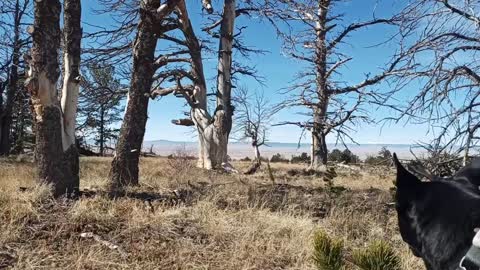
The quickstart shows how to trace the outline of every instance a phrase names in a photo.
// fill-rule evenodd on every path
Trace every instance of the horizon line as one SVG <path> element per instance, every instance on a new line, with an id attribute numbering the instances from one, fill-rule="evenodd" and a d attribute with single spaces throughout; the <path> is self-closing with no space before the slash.
<path id="1" fill-rule="evenodd" d="M 352 143 L 345 143 L 348 145 L 409 145 L 411 146 L 418 145 L 418 143 L 400 143 L 378 142 L 372 142 L 360 143 L 356 143 L 350 142 Z M 155 139 L 153 140 L 144 140 L 144 143 L 160 141 L 175 143 L 196 143 L 199 141 L 180 141 L 164 139 Z M 266 145 L 271 144 L 299 144 L 298 142 L 290 142 L 270 141 L 272 142 L 267 142 Z M 248 144 L 248 142 L 238 141 L 231 141 L 228 143 L 241 143 Z M 344 145 L 340 143 L 331 142 L 327 142 L 327 144 L 332 144 L 342 146 Z M 309 145 L 312 143 L 306 142 L 304 143 L 300 143 L 301 146 L 302 145 Z"/>

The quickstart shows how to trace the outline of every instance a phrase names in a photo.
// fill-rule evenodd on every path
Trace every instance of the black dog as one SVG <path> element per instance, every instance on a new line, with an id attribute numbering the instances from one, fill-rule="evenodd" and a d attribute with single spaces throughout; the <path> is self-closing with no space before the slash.
<path id="1" fill-rule="evenodd" d="M 422 258 L 428 270 L 457 270 L 462 257 L 468 252 L 475 234 L 474 229 L 480 226 L 480 193 L 477 185 L 480 181 L 480 160 L 476 160 L 470 165 L 459 171 L 454 177 L 430 182 L 422 182 L 415 176 L 405 169 L 394 154 L 394 162 L 397 169 L 396 190 L 396 206 L 400 231 L 403 239 L 410 247 L 415 256 Z M 479 269 L 472 265 L 466 265 L 468 269 Z"/>

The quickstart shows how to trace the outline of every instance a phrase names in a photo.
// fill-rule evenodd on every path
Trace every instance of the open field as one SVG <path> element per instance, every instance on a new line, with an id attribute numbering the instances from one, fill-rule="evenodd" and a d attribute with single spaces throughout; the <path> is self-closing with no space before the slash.
<path id="1" fill-rule="evenodd" d="M 311 259 L 313 233 L 320 228 L 334 237 L 344 238 L 348 258 L 352 249 L 362 247 L 372 240 L 382 239 L 392 244 L 402 259 L 404 270 L 424 269 L 422 263 L 412 255 L 398 233 L 395 209 L 387 204 L 392 201 L 391 189 L 394 173 L 388 169 L 364 169 L 360 172 L 338 172 L 338 177 L 334 179 L 334 185 L 347 188 L 327 189 L 321 177 L 297 175 L 291 169 L 302 169 L 300 165 L 272 164 L 275 183 L 271 182 L 266 169 L 254 176 L 228 175 L 195 169 L 191 161 L 144 158 L 141 163 L 141 186 L 128 190 L 125 196 L 112 199 L 101 193 L 106 182 L 110 163 L 110 158 L 81 158 L 81 187 L 90 191 L 77 201 L 51 200 L 45 187 L 32 185 L 34 171 L 32 163 L 0 160 L 0 268 L 15 269 L 244 269 L 315 269 Z M 81 237 L 81 233 L 92 233 L 98 238 Z M 245 169 L 248 163 L 235 163 L 236 168 Z M 119 246 L 111 250 L 102 240 Z M 20 192 L 19 187 L 34 187 Z"/>
<path id="2" fill-rule="evenodd" d="M 415 145 L 401 144 L 348 144 L 349 149 L 356 155 L 363 159 L 369 156 L 376 156 L 383 146 L 395 153 L 401 158 L 413 158 L 410 149 L 417 155 L 421 155 L 425 153 L 425 149 L 419 147 Z M 155 141 L 146 141 L 143 145 L 143 151 L 148 152 L 150 149 L 158 155 L 167 156 L 176 152 L 181 149 L 192 155 L 197 155 L 198 142 L 180 142 L 161 140 Z M 309 153 L 311 149 L 311 145 L 308 143 L 298 145 L 297 143 L 283 143 L 269 142 L 267 146 L 261 148 L 262 156 L 270 158 L 275 154 L 280 153 L 285 157 L 289 159 L 295 155 L 299 155 L 303 152 Z M 254 152 L 250 143 L 242 142 L 234 142 L 229 144 L 228 148 L 230 157 L 233 159 L 241 159 L 245 157 L 254 158 Z M 329 150 L 337 149 L 344 150 L 344 146 L 339 144 L 327 143 Z"/>

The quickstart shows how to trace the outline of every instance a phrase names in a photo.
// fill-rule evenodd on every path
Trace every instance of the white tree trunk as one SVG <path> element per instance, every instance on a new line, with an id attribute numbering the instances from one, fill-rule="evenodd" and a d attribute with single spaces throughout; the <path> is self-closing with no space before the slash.
<path id="1" fill-rule="evenodd" d="M 189 97 L 187 99 L 191 107 L 191 119 L 197 128 L 199 144 L 198 157 L 198 161 L 197 166 L 208 170 L 223 167 L 230 167 L 228 163 L 227 156 L 228 137 L 231 129 L 232 108 L 231 103 L 231 74 L 234 20 L 236 16 L 235 11 L 235 0 L 225 0 L 222 24 L 221 22 L 218 62 L 217 95 L 217 104 L 215 112 L 211 115 L 208 113 L 206 83 L 204 73 L 201 53 L 202 49 L 193 29 L 189 18 L 185 0 L 178 1 L 177 8 L 180 19 L 181 29 L 185 36 L 185 41 L 188 45 L 192 59 L 192 73 L 195 78 L 194 82 L 193 99 Z"/>
<path id="2" fill-rule="evenodd" d="M 77 110 L 78 106 L 79 86 L 79 78 L 70 79 L 72 74 L 72 60 L 70 55 L 66 52 L 64 55 L 64 79 L 62 91 L 61 106 L 63 114 L 62 129 L 62 142 L 63 150 L 67 151 L 70 147 L 75 146 L 75 129 Z"/>
<path id="3" fill-rule="evenodd" d="M 231 102 L 232 76 L 232 52 L 234 36 L 234 26 L 236 15 L 236 0 L 224 0 L 223 17 L 220 29 L 220 36 L 218 60 L 217 89 L 217 109 L 213 119 L 217 123 L 215 126 L 216 130 L 214 138 L 217 146 L 215 155 L 219 160 L 220 163 L 228 163 L 228 141 L 232 126 L 232 122 L 233 108 Z"/>
<path id="4" fill-rule="evenodd" d="M 197 129 L 199 143 L 197 167 L 209 170 L 222 167 L 222 163 L 225 163 L 226 150 L 224 146 L 225 144 L 225 137 L 221 135 L 215 127 L 219 124 L 216 116 L 212 122 L 209 120 L 211 118 L 205 110 L 196 108 L 191 111 L 192 117 Z"/>
<path id="5" fill-rule="evenodd" d="M 79 187 L 79 156 L 75 141 L 75 134 L 76 120 L 80 82 L 81 40 L 82 36 L 81 19 L 81 0 L 64 0 L 64 14 L 63 41 L 64 59 L 63 66 L 64 71 L 63 78 L 64 78 L 62 92 L 61 104 L 62 114 L 61 124 L 62 128 L 62 144 L 67 170 L 70 170 L 70 176 L 74 193 Z"/>
<path id="6" fill-rule="evenodd" d="M 261 157 L 259 149 L 260 148 L 256 145 L 252 146 L 254 147 L 255 154 L 255 158 L 257 161 L 257 162 L 261 163 Z"/>

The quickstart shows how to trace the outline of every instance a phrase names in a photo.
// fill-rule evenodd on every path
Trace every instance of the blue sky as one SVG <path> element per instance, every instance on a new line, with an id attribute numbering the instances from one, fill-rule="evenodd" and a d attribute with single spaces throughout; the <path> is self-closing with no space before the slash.
<path id="1" fill-rule="evenodd" d="M 265 86 L 260 85 L 252 79 L 246 78 L 240 80 L 239 85 L 244 85 L 253 90 L 261 88 L 273 104 L 279 102 L 285 97 L 279 90 L 289 85 L 297 72 L 302 70 L 303 64 L 282 55 L 281 42 L 270 25 L 255 18 L 240 17 L 237 25 L 249 24 L 249 28 L 244 33 L 245 43 L 270 52 L 263 55 L 258 55 L 251 58 L 248 62 L 256 67 L 259 72 L 265 79 Z M 385 39 L 392 32 L 384 27 L 373 27 L 354 33 L 348 40 L 348 44 L 342 46 L 342 51 L 353 57 L 353 61 L 346 68 L 342 69 L 342 80 L 353 83 L 363 80 L 366 73 L 376 74 L 388 61 L 389 57 L 395 50 L 395 44 L 388 44 L 371 48 L 369 47 Z M 162 139 L 178 141 L 195 141 L 195 134 L 191 129 L 171 124 L 170 120 L 183 117 L 182 112 L 185 108 L 183 100 L 170 96 L 150 102 L 148 120 L 145 140 L 157 140 Z M 358 143 L 388 143 L 409 144 L 427 140 L 431 136 L 427 135 L 428 125 L 414 125 L 402 123 L 366 125 L 358 127 L 352 135 Z M 351 0 L 339 5 L 337 9 L 344 13 L 346 22 L 370 19 L 376 2 L 371 0 Z M 271 128 L 269 140 L 276 142 L 297 142 L 301 133 L 301 129 L 293 126 L 279 126 Z M 83 2 L 83 21 L 93 24 L 107 26 L 113 22 L 104 16 L 94 16 L 91 11 L 98 7 L 95 0 L 88 0 Z M 189 10 L 194 26 L 203 20 L 199 0 L 188 0 Z M 378 3 L 375 14 L 378 18 L 393 13 L 397 7 L 393 1 L 384 1 Z M 275 118 L 275 122 L 284 121 L 298 121 L 301 117 L 294 110 L 280 112 Z M 207 79 L 214 78 L 216 71 L 216 58 L 204 60 Z M 388 109 L 379 109 L 372 106 L 368 108 L 373 118 L 378 120 L 393 114 Z M 214 1 L 216 9 L 221 9 L 221 1 Z M 409 88 L 404 96 L 414 93 L 415 89 Z M 215 80 L 208 81 L 209 88 L 215 86 Z M 375 88 L 381 91 L 388 85 L 383 84 Z M 335 143 L 335 137 L 330 136 L 327 141 Z M 91 28 L 84 24 L 84 29 L 88 32 Z M 302 142 L 309 142 L 309 135 Z"/>

